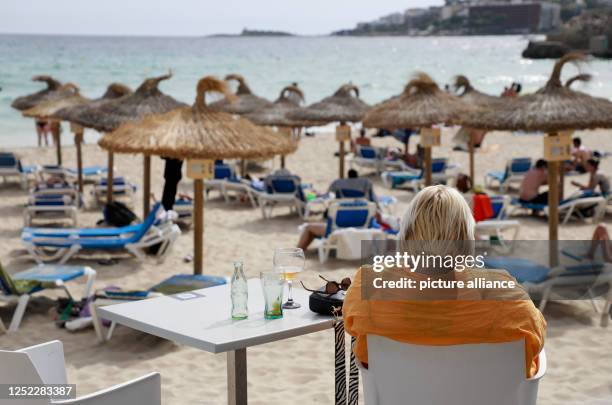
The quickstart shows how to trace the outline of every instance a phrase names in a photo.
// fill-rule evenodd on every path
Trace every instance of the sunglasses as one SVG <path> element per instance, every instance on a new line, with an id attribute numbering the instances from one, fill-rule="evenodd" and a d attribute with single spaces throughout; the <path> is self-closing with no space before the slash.
<path id="1" fill-rule="evenodd" d="M 351 284 L 350 278 L 346 278 L 342 279 L 340 283 L 333 281 L 328 280 L 319 274 L 320 278 L 326 282 L 324 291 L 315 290 L 307 288 L 301 280 L 300 282 L 303 288 L 308 291 L 323 294 L 329 295 L 333 295 L 337 293 L 342 290 L 347 291 Z"/>

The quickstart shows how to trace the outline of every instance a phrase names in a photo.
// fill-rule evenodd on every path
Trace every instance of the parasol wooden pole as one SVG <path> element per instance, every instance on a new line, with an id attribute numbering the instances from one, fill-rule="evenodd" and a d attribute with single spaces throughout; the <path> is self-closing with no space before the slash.
<path id="1" fill-rule="evenodd" d="M 143 161 L 144 165 L 143 170 L 144 168 L 143 189 L 143 218 L 147 216 L 150 211 L 150 206 L 151 184 L 151 156 L 146 154 L 145 153 Z"/>
<path id="2" fill-rule="evenodd" d="M 424 160 L 423 165 L 425 184 L 426 187 L 432 185 L 432 150 L 431 146 L 425 146 L 424 149 Z"/>
<path id="3" fill-rule="evenodd" d="M 281 155 L 280 160 L 280 166 L 283 170 L 285 167 L 285 155 Z"/>
<path id="4" fill-rule="evenodd" d="M 84 189 L 83 184 L 83 172 L 82 151 L 83 131 L 82 127 L 79 126 L 74 134 L 76 150 L 78 185 L 79 192 L 82 194 Z"/>
<path id="5" fill-rule="evenodd" d="M 559 173 L 559 199 L 561 202 L 564 198 L 564 193 L 565 173 L 565 164 L 564 162 L 560 162 Z"/>
<path id="6" fill-rule="evenodd" d="M 204 232 L 203 225 L 204 227 L 204 211 L 203 188 L 203 179 L 194 179 L 194 211 L 193 215 L 194 219 L 194 274 L 199 275 L 203 273 L 203 254 Z"/>
<path id="7" fill-rule="evenodd" d="M 344 141 L 340 141 L 339 144 L 339 178 L 344 178 L 344 173 L 345 159 L 344 154 L 345 156 L 345 145 Z"/>
<path id="8" fill-rule="evenodd" d="M 247 161 L 244 159 L 243 158 L 240 162 L 240 173 L 241 177 L 245 177 L 246 176 L 247 168 Z"/>
<path id="9" fill-rule="evenodd" d="M 473 191 L 475 187 L 475 164 L 474 149 L 475 151 L 474 144 L 474 139 L 472 131 L 470 129 L 469 134 L 469 140 L 468 144 L 469 156 L 469 172 L 471 187 Z"/>
<path id="10" fill-rule="evenodd" d="M 51 128 L 52 136 L 56 146 L 57 164 L 59 166 L 63 165 L 62 164 L 61 139 L 61 126 L 59 121 L 53 120 L 51 123 Z"/>
<path id="11" fill-rule="evenodd" d="M 558 228 L 559 216 L 558 212 L 559 198 L 559 171 L 560 161 L 549 160 L 548 165 L 548 182 L 549 184 L 548 199 L 549 245 L 549 266 L 554 267 L 558 265 L 557 243 L 558 239 Z M 549 136 L 557 136 L 556 132 L 548 135 Z"/>
<path id="12" fill-rule="evenodd" d="M 114 163 L 114 153 L 111 151 L 109 151 L 108 154 L 107 187 L 107 204 L 113 201 L 113 195 Z"/>

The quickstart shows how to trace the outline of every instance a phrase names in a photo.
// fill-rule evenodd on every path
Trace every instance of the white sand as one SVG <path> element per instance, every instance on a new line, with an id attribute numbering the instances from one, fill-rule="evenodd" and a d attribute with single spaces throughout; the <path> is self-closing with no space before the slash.
<path id="1" fill-rule="evenodd" d="M 50 307 L 49 300 L 38 299 L 33 301 L 18 332 L 0 336 L 0 349 L 14 349 L 58 338 L 64 343 L 70 381 L 77 384 L 79 394 L 85 394 L 155 370 L 162 372 L 163 403 L 180 404 L 218 404 L 226 401 L 225 355 L 213 355 L 177 345 L 124 327 L 118 327 L 112 340 L 104 345 L 98 344 L 92 328 L 75 334 L 56 328 L 47 312 Z M 546 346 L 549 360 L 548 372 L 541 385 L 540 404 L 612 403 L 612 328 L 603 329 L 589 303 L 549 303 L 545 314 L 549 324 Z M 249 396 L 251 404 L 333 403 L 333 333 L 328 331 L 249 349 Z M 297 227 L 301 221 L 281 208 L 272 220 L 262 220 L 260 211 L 241 203 L 226 204 L 214 196 L 205 209 L 205 273 L 228 276 L 232 271 L 232 260 L 245 259 L 247 276 L 253 277 L 271 267 L 273 247 L 292 245 L 297 242 Z M 141 263 L 133 259 L 123 260 L 116 266 L 102 266 L 93 261 L 86 262 L 98 271 L 97 288 L 117 284 L 127 288 L 146 288 L 173 274 L 192 272 L 192 264 L 183 262 L 183 257 L 192 252 L 192 232 L 186 232 L 180 238 L 174 250 L 162 265 L 150 258 Z M 22 208 L 28 195 L 16 186 L 0 186 L 0 260 L 9 271 L 15 272 L 33 265 L 21 248 Z M 337 175 L 337 160 L 332 154 L 338 149 L 331 134 L 302 139 L 298 153 L 287 158 L 287 167 L 299 175 L 322 192 Z M 508 158 L 515 156 L 541 157 L 542 137 L 494 133 L 487 137 L 483 149 L 477 153 L 478 184 L 482 184 L 482 175 L 488 170 L 502 168 Z M 333 260 L 324 265 L 319 264 L 314 249 L 307 253 L 306 270 L 300 278 L 306 283 L 316 287 L 319 273 L 335 280 L 354 273 L 358 263 Z M 118 155 L 115 160 L 118 172 L 141 185 L 142 160 L 140 156 Z M 522 227 L 519 239 L 547 239 L 547 226 L 545 220 L 520 216 Z M 560 239 L 589 239 L 594 227 L 592 223 L 572 222 L 560 229 Z M 54 163 L 54 149 L 18 149 L 25 163 Z M 586 145 L 612 152 L 611 132 L 580 133 Z M 451 161 L 461 164 L 463 173 L 468 171 L 467 153 L 450 151 L 450 137 L 445 137 L 443 147 L 434 150 L 434 156 L 449 156 Z M 412 196 L 410 192 L 384 190 L 378 177 L 371 176 L 379 194 L 393 194 L 400 200 L 396 212 L 400 214 Z M 93 144 L 84 147 L 85 165 L 106 164 L 106 154 Z M 161 196 L 163 161 L 153 158 L 153 193 Z M 79 225 L 92 226 L 102 215 L 93 207 L 79 214 Z M 75 167 L 74 147 L 68 145 L 64 149 L 65 165 Z M 395 140 L 375 138 L 373 144 L 399 146 Z M 612 174 L 612 157 L 602 163 L 602 171 Z M 181 191 L 191 192 L 191 182 L 185 179 L 180 187 Z M 10 311 L 2 307 L 0 316 L 8 324 Z M 140 212 L 142 197 L 138 194 L 135 211 Z"/>

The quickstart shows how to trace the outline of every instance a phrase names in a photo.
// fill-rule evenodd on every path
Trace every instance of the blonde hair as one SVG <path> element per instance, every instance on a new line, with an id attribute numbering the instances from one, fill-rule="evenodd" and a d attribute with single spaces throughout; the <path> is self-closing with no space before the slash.
<path id="1" fill-rule="evenodd" d="M 400 234 L 400 241 L 472 241 L 476 238 L 474 234 L 475 222 L 471 210 L 463 196 L 455 189 L 442 185 L 437 185 L 424 188 L 414 197 L 402 219 Z"/>

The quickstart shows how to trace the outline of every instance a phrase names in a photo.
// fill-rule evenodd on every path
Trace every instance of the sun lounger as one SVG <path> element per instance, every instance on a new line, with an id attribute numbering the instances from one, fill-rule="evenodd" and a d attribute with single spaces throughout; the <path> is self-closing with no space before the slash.
<path id="1" fill-rule="evenodd" d="M 372 224 L 376 211 L 376 205 L 372 202 L 361 199 L 356 200 L 339 200 L 332 203 L 328 209 L 327 222 L 325 236 L 320 238 L 318 248 L 319 259 L 322 264 L 328 260 L 331 250 L 337 250 L 336 238 L 337 232 L 351 228 L 356 229 L 367 229 L 372 228 Z M 381 238 L 385 238 L 382 229 L 371 230 L 380 234 Z M 371 239 L 370 234 L 367 239 Z"/>
<path id="2" fill-rule="evenodd" d="M 180 229 L 169 220 L 156 225 L 156 215 L 161 206 L 158 202 L 140 226 L 136 225 L 126 227 L 103 229 L 80 229 L 74 230 L 67 236 L 63 236 L 61 230 L 48 230 L 36 228 L 25 228 L 22 234 L 22 242 L 32 257 L 39 263 L 58 260 L 61 265 L 66 262 L 82 250 L 113 252 L 126 250 L 140 259 L 144 259 L 146 249 L 153 246 L 158 245 L 157 257 L 162 260 L 180 234 Z"/>
<path id="3" fill-rule="evenodd" d="M 408 188 L 417 191 L 424 185 L 424 170 L 413 169 L 406 166 L 404 170 L 400 171 L 386 171 L 382 173 L 381 178 L 384 184 L 388 187 L 394 189 L 401 185 L 407 184 Z M 449 165 L 447 158 L 437 158 L 432 160 L 432 182 L 435 184 L 445 184 L 451 176 L 447 171 L 448 170 L 458 167 L 455 165 Z"/>
<path id="4" fill-rule="evenodd" d="M 367 369 L 358 362 L 359 371 L 363 379 L 364 405 L 405 404 L 408 397 L 413 404 L 455 404 L 488 405 L 494 404 L 533 405 L 537 403 L 538 384 L 547 371 L 547 361 L 544 349 L 539 353 L 538 360 L 539 367 L 536 375 L 530 378 L 525 378 L 525 343 L 523 339 L 511 342 L 431 346 L 403 343 L 382 336 L 368 335 L 367 339 L 369 364 Z M 439 384 L 431 384 L 432 379 L 436 380 Z"/>
<path id="5" fill-rule="evenodd" d="M 76 203 L 71 197 L 64 195 L 43 195 L 30 197 L 28 204 L 24 208 L 23 212 L 24 220 L 24 227 L 32 226 L 33 222 L 40 219 L 47 220 L 70 220 L 72 226 L 77 226 L 77 213 L 78 209 Z"/>
<path id="6" fill-rule="evenodd" d="M 292 212 L 297 212 L 303 218 L 306 202 L 300 181 L 293 177 L 284 178 L 280 177 L 270 181 L 271 185 L 269 189 L 255 194 L 262 211 L 263 218 L 267 219 L 271 218 L 273 209 L 280 206 L 288 206 Z"/>
<path id="7" fill-rule="evenodd" d="M 63 348 L 62 342 L 56 340 L 14 351 L 0 351 L 0 379 L 3 383 L 18 386 L 34 385 L 51 387 L 55 385 L 64 385 L 68 384 Z M 18 400 L 7 400 L 7 403 L 14 403 L 42 404 L 58 403 L 69 405 L 104 405 L 119 404 L 142 405 L 161 405 L 161 377 L 159 373 L 151 373 L 141 377 L 92 393 L 72 399 L 60 400 L 56 401 L 47 399 Z"/>
<path id="8" fill-rule="evenodd" d="M 562 217 L 562 224 L 566 224 L 570 218 L 575 217 L 581 219 L 586 219 L 582 211 L 586 209 L 594 209 L 593 222 L 601 220 L 606 211 L 607 200 L 603 196 L 590 192 L 581 192 L 564 200 L 559 203 L 558 210 L 560 217 Z M 513 207 L 512 214 L 518 209 L 526 209 L 544 213 L 547 217 L 549 213 L 549 208 L 547 204 L 541 204 L 522 202 L 517 198 L 513 198 L 512 203 Z"/>
<path id="9" fill-rule="evenodd" d="M 356 165 L 360 167 L 374 169 L 378 175 L 382 169 L 382 160 L 377 149 L 375 147 L 363 145 L 357 145 L 355 152 L 352 156 L 349 156 L 348 159 L 351 169 Z"/>
<path id="10" fill-rule="evenodd" d="M 85 298 L 91 295 L 93 283 L 97 272 L 88 267 L 76 266 L 53 266 L 47 265 L 37 266 L 25 271 L 10 275 L 4 270 L 0 263 L 0 300 L 10 304 L 17 303 L 16 308 L 9 326 L 9 331 L 16 331 L 19 327 L 31 295 L 46 289 L 63 289 L 69 297 L 71 296 L 65 285 L 66 282 L 85 276 L 87 280 L 83 297 Z M 0 321 L 0 330 L 6 330 L 1 320 Z"/>
<path id="11" fill-rule="evenodd" d="M 485 179 L 485 187 L 489 188 L 496 184 L 499 186 L 500 192 L 505 193 L 510 185 L 521 182 L 526 173 L 531 169 L 532 163 L 531 158 L 514 158 L 507 163 L 504 171 L 491 171 L 486 174 Z"/>
<path id="12" fill-rule="evenodd" d="M 214 164 L 214 179 L 209 179 L 204 181 L 204 194 L 205 198 L 208 198 L 209 192 L 215 190 L 213 191 L 218 191 L 221 196 L 228 202 L 228 199 L 224 192 L 223 185 L 227 179 L 235 177 L 234 172 L 230 166 L 226 164 Z"/>
<path id="13" fill-rule="evenodd" d="M 30 175 L 35 175 L 38 169 L 38 166 L 26 166 L 22 165 L 20 160 L 12 153 L 4 152 L 0 152 L 0 177 L 2 177 L 4 182 L 7 183 L 7 179 L 17 177 L 20 184 L 23 189 L 27 189 L 28 181 Z"/>
<path id="14" fill-rule="evenodd" d="M 39 173 L 44 180 L 44 176 L 59 177 L 75 181 L 78 177 L 78 170 L 75 168 L 68 168 L 56 165 L 45 165 L 40 168 Z M 109 169 L 105 166 L 87 166 L 82 168 L 82 174 L 85 181 L 100 181 L 107 173 Z"/>
<path id="15" fill-rule="evenodd" d="M 497 241 L 499 245 L 505 248 L 511 248 L 513 245 L 506 242 L 516 240 L 520 227 L 520 221 L 507 219 L 508 207 L 511 200 L 510 196 L 489 196 L 493 210 L 493 214 L 490 218 L 476 223 L 475 230 L 476 236 L 480 239 L 488 239 Z M 508 233 L 510 233 L 510 238 L 507 238 Z"/>
<path id="16" fill-rule="evenodd" d="M 122 199 L 130 205 L 133 205 L 135 194 L 137 188 L 135 184 L 128 182 L 124 177 L 115 177 L 113 180 L 113 198 Z M 94 184 L 93 194 L 98 204 L 105 204 L 107 195 L 107 178 L 103 178 Z"/>
<path id="17" fill-rule="evenodd" d="M 241 179 L 237 177 L 225 179 L 222 184 L 222 188 L 225 199 L 228 201 L 233 197 L 240 198 L 240 196 L 244 196 L 248 199 L 251 204 L 253 208 L 257 208 L 258 204 L 257 194 L 263 191 L 259 190 L 253 186 L 251 181 L 245 179 Z"/>
<path id="18" fill-rule="evenodd" d="M 553 268 L 535 262 L 525 258 L 500 256 L 502 257 L 485 257 L 485 267 L 492 269 L 499 269 L 508 271 L 526 290 L 531 295 L 536 294 L 540 297 L 539 310 L 544 311 L 546 304 L 550 300 L 553 289 L 581 286 L 589 287 L 590 292 L 595 286 L 607 285 L 608 289 L 612 289 L 612 265 L 604 263 L 587 261 L 569 265 L 560 266 Z M 608 293 L 605 306 L 609 310 L 612 299 L 612 294 Z M 607 323 L 609 315 L 606 311 L 604 315 Z M 602 318 L 602 327 L 604 324 L 604 318 Z"/>
<path id="19" fill-rule="evenodd" d="M 97 312 L 97 308 L 104 306 L 145 299 L 172 294 L 181 294 L 189 291 L 211 287 L 226 284 L 227 280 L 223 277 L 206 275 L 191 275 L 179 274 L 171 277 L 146 290 L 126 291 L 118 289 L 106 289 L 96 293 L 95 299 L 90 305 L 90 312 L 92 316 L 94 328 L 98 337 L 99 341 L 103 342 L 111 339 L 116 324 L 113 322 L 105 335 L 103 332 L 103 327 L 102 322 Z"/>

